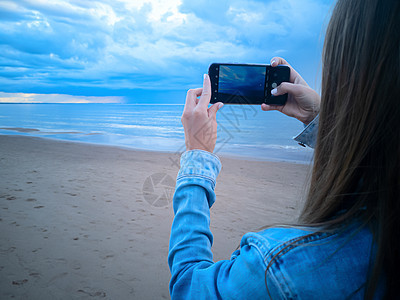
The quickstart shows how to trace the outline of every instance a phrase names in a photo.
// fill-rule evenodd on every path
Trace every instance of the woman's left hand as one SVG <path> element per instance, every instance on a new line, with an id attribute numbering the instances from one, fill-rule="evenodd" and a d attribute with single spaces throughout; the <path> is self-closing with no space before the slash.
<path id="1" fill-rule="evenodd" d="M 211 97 L 211 84 L 209 76 L 204 74 L 203 88 L 191 89 L 187 92 L 186 103 L 181 120 L 185 131 L 185 136 L 186 150 L 191 150 L 198 149 L 213 152 L 216 144 L 217 134 L 217 128 L 216 113 L 224 104 L 220 102 L 216 103 L 209 108 L 208 107 Z"/>

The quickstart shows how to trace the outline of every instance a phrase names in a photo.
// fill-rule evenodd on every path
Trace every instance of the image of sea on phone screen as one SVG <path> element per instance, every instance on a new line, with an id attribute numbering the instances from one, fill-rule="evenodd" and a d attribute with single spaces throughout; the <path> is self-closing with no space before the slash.
<path id="1" fill-rule="evenodd" d="M 227 103 L 256 104 L 260 104 L 264 102 L 264 89 L 266 70 L 265 66 L 220 65 L 219 74 L 218 92 L 219 96 L 218 100 Z"/>

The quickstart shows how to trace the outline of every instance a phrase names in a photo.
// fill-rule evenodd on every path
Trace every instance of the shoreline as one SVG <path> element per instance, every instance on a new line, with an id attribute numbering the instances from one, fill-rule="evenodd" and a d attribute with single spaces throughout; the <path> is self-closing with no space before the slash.
<path id="1" fill-rule="evenodd" d="M 134 151 L 139 151 L 161 153 L 172 155 L 180 155 L 185 151 L 182 146 L 178 151 L 159 150 L 140 148 L 124 145 L 101 143 L 78 140 L 74 140 L 57 137 L 53 137 L 50 135 L 64 134 L 69 135 L 75 135 L 79 134 L 87 136 L 97 135 L 99 133 L 92 133 L 86 134 L 82 132 L 42 132 L 38 129 L 32 128 L 0 128 L 0 136 L 22 136 L 30 138 L 48 139 L 54 141 L 77 143 L 109 147 Z M 282 162 L 306 165 L 310 165 L 312 162 L 312 150 L 307 149 L 308 153 L 301 158 L 300 159 L 297 152 L 305 150 L 303 149 L 293 150 L 291 151 L 294 155 L 293 159 L 276 157 L 274 158 L 275 155 L 281 151 L 288 151 L 283 145 L 281 149 L 264 149 L 263 155 L 267 152 L 270 156 L 240 154 L 238 150 L 234 152 L 219 151 L 214 153 L 220 157 L 225 157 L 233 159 L 254 161 L 267 162 Z M 43 134 L 49 135 L 51 136 L 39 136 L 31 134 L 32 133 Z M 1 133 L 1 129 L 11 133 L 9 134 Z M 241 148 L 240 145 L 236 145 L 236 148 Z M 246 151 L 245 147 L 243 147 L 242 152 Z M 216 148 L 218 148 L 218 143 Z"/>
<path id="2" fill-rule="evenodd" d="M 169 299 L 168 286 L 170 275 L 167 262 L 170 229 L 173 218 L 172 198 L 177 174 L 179 169 L 179 155 L 148 151 L 138 151 L 109 146 L 18 135 L 0 135 L 0 258 L 0 298 L 65 299 L 71 298 L 104 297 L 110 299 Z M 293 222 L 300 212 L 309 174 L 309 166 L 291 163 L 244 160 L 220 156 L 222 165 L 215 190 L 217 200 L 211 210 L 211 228 L 214 238 L 213 250 L 214 261 L 229 258 L 245 233 L 269 224 Z"/>

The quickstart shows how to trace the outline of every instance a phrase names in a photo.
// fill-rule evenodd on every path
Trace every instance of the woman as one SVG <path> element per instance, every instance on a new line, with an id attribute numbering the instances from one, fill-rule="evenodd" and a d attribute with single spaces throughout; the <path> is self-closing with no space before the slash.
<path id="1" fill-rule="evenodd" d="M 400 283 L 397 267 L 400 263 L 400 249 L 398 235 L 400 231 L 400 48 L 400 0 L 338 0 L 327 30 L 323 54 L 322 90 L 318 133 L 315 147 L 313 171 L 309 193 L 297 225 L 272 227 L 257 233 L 248 233 L 242 237 L 240 250 L 235 251 L 230 259 L 213 263 L 211 250 L 212 236 L 209 227 L 210 218 L 209 209 L 215 200 L 214 186 L 221 166 L 218 157 L 212 154 L 216 140 L 216 113 L 222 104 L 218 103 L 209 108 L 210 90 L 209 78 L 205 75 L 203 89 L 189 90 L 181 123 L 184 127 L 187 151 L 182 155 L 173 202 L 175 217 L 172 227 L 168 260 L 172 275 L 170 286 L 171 297 L 175 299 L 350 299 L 398 299 L 397 287 Z M 283 113 L 297 118 L 307 124 L 319 112 L 319 98 L 292 68 L 291 83 L 282 84 L 273 92 L 277 95 L 289 92 L 288 104 L 281 108 L 262 105 L 263 110 L 280 109 Z M 283 59 L 273 58 L 272 65 L 287 64 Z M 316 127 L 314 120 L 308 127 Z"/>

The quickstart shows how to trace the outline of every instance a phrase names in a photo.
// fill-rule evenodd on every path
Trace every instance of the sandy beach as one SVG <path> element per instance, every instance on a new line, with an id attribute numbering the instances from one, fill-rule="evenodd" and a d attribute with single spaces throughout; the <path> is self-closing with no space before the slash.
<path id="1" fill-rule="evenodd" d="M 173 220 L 172 199 L 174 184 L 179 164 L 179 154 L 139 151 L 113 147 L 21 136 L 1 135 L 0 143 L 0 299 L 89 299 L 94 298 L 117 299 L 169 299 L 168 285 L 170 277 L 167 261 L 170 228 Z M 295 221 L 304 197 L 306 182 L 310 169 L 308 165 L 239 159 L 230 157 L 221 157 L 223 168 L 218 179 L 216 189 L 217 200 L 212 209 L 211 229 L 214 235 L 214 260 L 228 259 L 238 245 L 243 234 L 269 224 Z"/>

